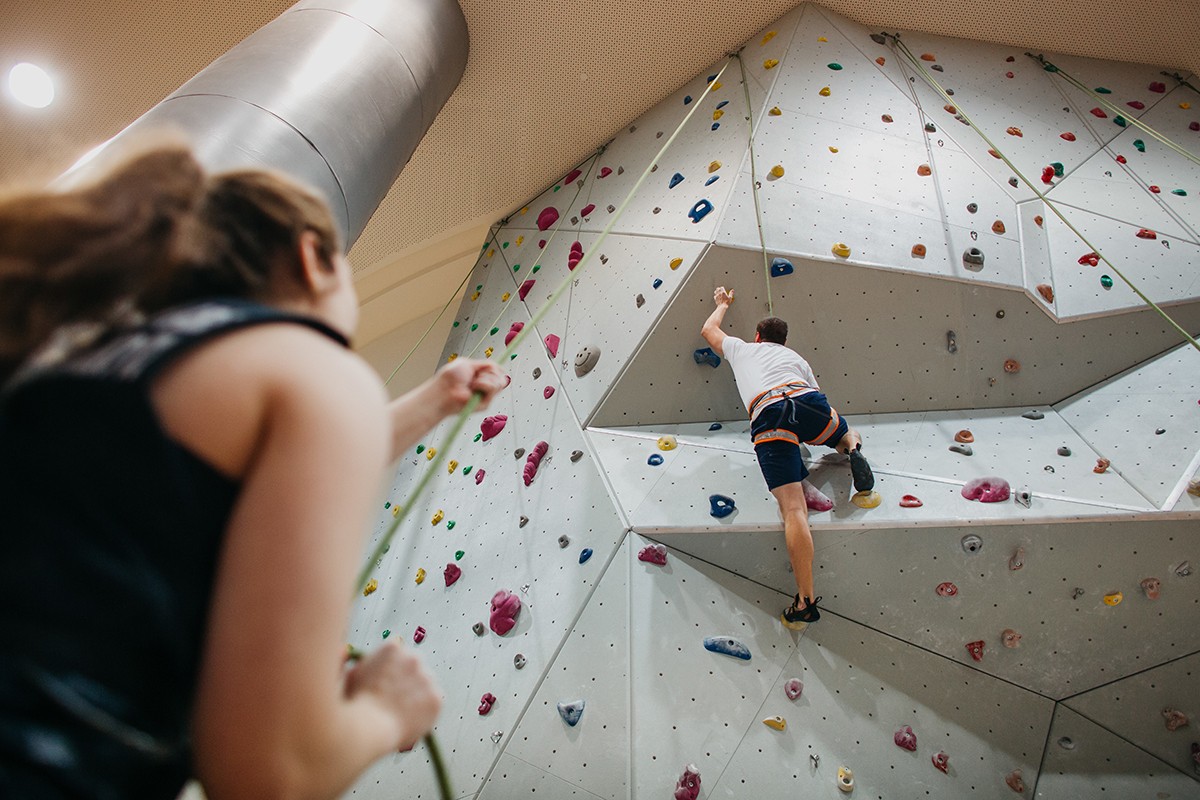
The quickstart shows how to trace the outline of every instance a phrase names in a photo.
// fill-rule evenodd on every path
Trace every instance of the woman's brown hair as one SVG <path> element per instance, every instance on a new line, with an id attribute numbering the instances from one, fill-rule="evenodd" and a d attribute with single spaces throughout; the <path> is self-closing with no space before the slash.
<path id="1" fill-rule="evenodd" d="M 209 297 L 228 296 L 259 299 L 304 292 L 297 245 L 302 232 L 316 232 L 322 259 L 330 265 L 341 244 L 328 207 L 311 191 L 278 174 L 263 170 L 242 170 L 207 176 L 188 148 L 175 144 L 153 148 L 124 160 L 89 185 L 61 192 L 49 190 L 0 198 L 0 385 L 58 328 L 71 323 L 101 320 L 124 303 L 146 313 Z"/>

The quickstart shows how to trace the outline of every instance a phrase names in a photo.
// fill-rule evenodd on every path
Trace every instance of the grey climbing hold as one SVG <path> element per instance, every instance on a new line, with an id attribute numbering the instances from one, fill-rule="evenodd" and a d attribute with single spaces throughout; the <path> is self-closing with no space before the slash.
<path id="1" fill-rule="evenodd" d="M 1010 177 L 1008 182 L 1012 187 L 1017 188 L 1019 185 L 1019 180 L 1015 177 Z"/>
<path id="2" fill-rule="evenodd" d="M 1022 414 L 1022 417 L 1031 420 L 1040 420 L 1044 418 L 1044 413 L 1038 410 L 1032 410 Z"/>
<path id="3" fill-rule="evenodd" d="M 476 622 L 472 627 L 473 632 L 478 636 L 482 636 L 486 629 L 482 622 Z"/>
<path id="4" fill-rule="evenodd" d="M 637 308 L 641 308 L 645 303 L 645 299 L 643 294 L 640 293 L 636 295 L 635 302 Z"/>
<path id="5" fill-rule="evenodd" d="M 978 205 L 973 202 L 968 204 L 966 208 L 969 213 L 973 214 L 977 213 L 978 209 Z"/>
<path id="6" fill-rule="evenodd" d="M 728 636 L 712 636 L 704 639 L 703 645 L 705 649 L 715 653 L 724 654 L 742 660 L 751 660 L 751 654 L 747 646 L 738 640 Z"/>
<path id="7" fill-rule="evenodd" d="M 962 538 L 960 543 L 964 551 L 969 554 L 973 554 L 977 553 L 981 550 L 983 543 L 981 537 L 975 534 L 968 534 Z"/>
<path id="8" fill-rule="evenodd" d="M 1185 560 L 1176 566 L 1174 570 L 1177 576 L 1182 577 L 1189 577 L 1192 573 L 1192 569 L 1190 565 L 1190 562 Z"/>
<path id="9" fill-rule="evenodd" d="M 492 733 L 490 737 L 493 743 L 499 743 L 503 737 L 503 732 L 498 730 Z"/>
<path id="10" fill-rule="evenodd" d="M 1079 587 L 1075 587 L 1072 593 L 1072 599 L 1077 599 L 1082 596 L 1085 592 L 1083 588 Z"/>
<path id="11" fill-rule="evenodd" d="M 542 373 L 541 372 L 540 367 L 535 367 L 532 374 L 534 379 L 539 379 Z"/>
<path id="12" fill-rule="evenodd" d="M 574 727 L 580 720 L 585 707 L 585 700 L 581 699 L 567 702 L 561 702 L 557 704 L 558 711 L 563 720 L 570 726 Z"/>
<path id="13" fill-rule="evenodd" d="M 981 271 L 984 265 L 985 255 L 978 247 L 973 247 L 964 251 L 962 260 L 965 268 L 972 271 Z"/>
<path id="14" fill-rule="evenodd" d="M 707 364 L 715 369 L 721 364 L 721 358 L 710 348 L 702 348 L 694 351 L 693 356 L 695 363 L 700 364 Z"/>
<path id="15" fill-rule="evenodd" d="M 870 34 L 870 38 L 876 43 L 882 45 L 886 43 L 885 37 L 881 34 Z"/>
<path id="16" fill-rule="evenodd" d="M 1072 454 L 1070 448 L 1064 445 L 1065 446 L 1060 446 L 1057 450 L 1057 454 L 1064 457 L 1068 457 Z"/>
<path id="17" fill-rule="evenodd" d="M 1026 508 L 1031 508 L 1032 498 L 1030 490 L 1024 488 L 1013 494 L 1014 502 Z"/>
<path id="18" fill-rule="evenodd" d="M 524 528 L 529 521 L 529 519 L 526 515 L 521 515 L 519 519 L 519 527 Z"/>
<path id="19" fill-rule="evenodd" d="M 570 456 L 570 461 L 574 463 L 582 459 L 583 455 L 583 451 L 579 450 L 574 450 Z"/>
<path id="20" fill-rule="evenodd" d="M 949 450 L 967 456 L 973 456 L 973 448 L 968 444 L 957 443 L 949 446 Z"/>
<path id="21" fill-rule="evenodd" d="M 575 355 L 574 366 L 575 373 L 579 378 L 586 375 L 597 365 L 600 355 L 600 349 L 595 346 L 585 346 Z"/>
<path id="22" fill-rule="evenodd" d="M 944 67 L 939 64 L 934 64 L 930 66 L 932 70 L 940 72 L 944 72 Z"/>
<path id="23" fill-rule="evenodd" d="M 1155 434 L 1157 435 L 1161 435 L 1165 434 L 1166 430 L 1166 429 L 1163 428 L 1159 428 L 1155 430 Z"/>
<path id="24" fill-rule="evenodd" d="M 926 132 L 936 132 L 936 127 L 934 123 L 930 122 L 925 124 L 924 128 Z"/>
<path id="25" fill-rule="evenodd" d="M 1075 744 L 1073 740 L 1069 737 L 1063 736 L 1057 742 L 1060 747 L 1065 750 L 1072 750 L 1075 748 Z"/>
<path id="26" fill-rule="evenodd" d="M 522 654 L 519 653 L 514 656 L 514 664 L 515 668 L 519 670 L 524 668 L 526 664 L 526 657 Z"/>
<path id="27" fill-rule="evenodd" d="M 950 354 L 953 354 L 957 352 L 956 333 L 952 330 L 947 332 L 947 349 Z"/>
<path id="28" fill-rule="evenodd" d="M 518 459 L 522 458 L 525 454 L 525 448 L 517 448 L 514 452 L 514 458 Z"/>
<path id="29" fill-rule="evenodd" d="M 570 543 L 570 539 L 567 535 L 563 534 L 558 539 L 558 543 L 560 548 L 564 548 L 568 547 Z"/>

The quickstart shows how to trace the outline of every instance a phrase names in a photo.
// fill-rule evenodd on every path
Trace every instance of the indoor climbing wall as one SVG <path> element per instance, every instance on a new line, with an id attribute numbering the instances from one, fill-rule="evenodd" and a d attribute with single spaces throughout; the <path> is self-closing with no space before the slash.
<path id="1" fill-rule="evenodd" d="M 1200 95 L 1175 71 L 911 33 L 873 31 L 806 2 L 676 91 L 491 231 L 468 283 L 442 358 L 492 358 L 513 377 L 509 389 L 456 433 L 448 420 L 403 458 L 381 507 L 374 544 L 405 514 L 356 609 L 349 637 L 360 648 L 397 636 L 423 654 L 447 696 L 436 731 L 457 797 L 698 798 L 786 797 L 1200 798 L 1199 577 L 1200 356 L 1180 331 L 1200 332 Z M 823 389 L 863 435 L 882 504 L 856 506 L 846 457 L 826 448 L 804 448 L 822 620 L 799 633 L 782 628 L 778 614 L 795 590 L 777 507 L 761 478 L 730 367 L 698 335 L 719 284 L 736 290 L 724 330 L 747 339 L 769 311 L 790 321 L 790 343 L 811 361 Z M 351 797 L 437 796 L 427 751 L 421 747 L 383 760 L 351 791 Z"/>

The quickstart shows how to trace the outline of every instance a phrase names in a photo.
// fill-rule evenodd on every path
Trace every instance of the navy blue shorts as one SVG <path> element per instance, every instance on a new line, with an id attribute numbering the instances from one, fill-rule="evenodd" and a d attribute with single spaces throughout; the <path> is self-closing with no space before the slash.
<path id="1" fill-rule="evenodd" d="M 760 468 L 770 490 L 804 480 L 809 473 L 803 461 L 800 443 L 835 448 L 848 431 L 848 423 L 829 404 L 824 394 L 815 390 L 798 396 L 784 398 L 763 408 L 752 424 L 751 434 Z"/>

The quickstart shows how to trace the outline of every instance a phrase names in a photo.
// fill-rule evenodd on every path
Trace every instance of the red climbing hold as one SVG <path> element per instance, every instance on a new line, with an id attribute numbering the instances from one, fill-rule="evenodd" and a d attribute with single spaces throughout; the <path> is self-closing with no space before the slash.
<path id="1" fill-rule="evenodd" d="M 602 167 L 598 174 L 598 178 L 604 178 L 608 176 L 608 175 L 612 173 L 612 169 L 606 166 L 607 167 Z"/>
<path id="2" fill-rule="evenodd" d="M 965 645 L 973 660 L 978 661 L 982 661 L 983 659 L 985 642 L 982 640 L 971 642 Z"/>
<path id="3" fill-rule="evenodd" d="M 481 429 L 483 441 L 487 441 L 493 438 L 501 432 L 507 423 L 508 416 L 501 414 L 487 417 L 481 422 Z"/>
<path id="4" fill-rule="evenodd" d="M 1011 71 L 1009 71 L 1005 73 L 1006 78 L 1011 79 L 1015 77 L 1014 73 Z"/>
<path id="5" fill-rule="evenodd" d="M 915 496 L 910 494 L 906 494 L 900 499 L 899 504 L 901 507 L 910 508 L 917 508 L 923 506 L 923 502 Z"/>
<path id="6" fill-rule="evenodd" d="M 1200 131 L 1200 122 L 1194 121 L 1189 124 L 1189 130 L 1195 132 Z"/>
<path id="7" fill-rule="evenodd" d="M 480 485 L 484 479 L 486 471 L 482 469 L 476 471 L 475 476 L 475 481 L 477 485 Z"/>
<path id="8" fill-rule="evenodd" d="M 1122 155 L 1117 155 L 1115 159 L 1117 163 L 1123 164 L 1127 164 L 1127 159 Z"/>
<path id="9" fill-rule="evenodd" d="M 546 386 L 543 392 L 544 398 L 548 400 L 553 396 L 555 392 L 555 388 L 552 386 Z"/>
<path id="10" fill-rule="evenodd" d="M 446 587 L 450 587 L 461 577 L 462 573 L 461 570 L 455 563 L 448 563 L 444 571 L 444 578 Z"/>
<path id="11" fill-rule="evenodd" d="M 501 636 L 507 633 L 515 626 L 515 622 L 521 608 L 521 601 L 516 595 L 504 589 L 500 589 L 496 592 L 491 601 L 491 611 L 489 621 L 489 625 L 492 631 Z"/>
<path id="12" fill-rule="evenodd" d="M 958 593 L 958 588 L 953 582 L 941 582 L 935 589 L 936 594 L 943 597 L 955 597 Z"/>
<path id="13" fill-rule="evenodd" d="M 1151 193 L 1157 194 L 1161 193 L 1161 188 L 1156 185 L 1152 185 L 1148 187 Z"/>
<path id="14" fill-rule="evenodd" d="M 524 301 L 535 284 L 537 280 L 533 279 L 526 279 L 521 285 L 518 290 L 518 296 L 520 300 Z"/>
<path id="15" fill-rule="evenodd" d="M 418 644 L 422 642 L 426 635 L 426 629 L 421 626 L 417 626 L 414 632 L 413 637 L 413 641 Z"/>
<path id="16" fill-rule="evenodd" d="M 574 169 L 564 178 L 563 185 L 569 185 L 575 180 L 582 174 L 580 169 Z"/>
<path id="17" fill-rule="evenodd" d="M 832 510 L 834 506 L 833 501 L 827 496 L 814 486 L 805 480 L 802 484 L 807 508 L 812 511 L 820 512 L 824 512 Z"/>
<path id="18" fill-rule="evenodd" d="M 572 272 L 583 258 L 584 254 L 582 246 L 579 241 L 575 241 L 571 246 L 568 258 L 568 267 Z"/>
<path id="19" fill-rule="evenodd" d="M 506 346 L 510 344 L 513 339 L 517 336 L 524 327 L 524 322 L 513 322 L 509 330 L 506 334 L 504 342 Z"/>
<path id="20" fill-rule="evenodd" d="M 1010 496 L 1010 487 L 1008 482 L 999 477 L 985 477 L 972 480 L 967 483 L 961 491 L 962 496 L 966 499 L 987 503 L 1007 501 Z"/>
<path id="21" fill-rule="evenodd" d="M 1055 171 L 1052 166 L 1048 166 L 1043 169 L 1041 176 L 1041 179 L 1044 184 L 1051 184 L 1055 175 Z"/>
<path id="22" fill-rule="evenodd" d="M 549 334 L 544 338 L 544 342 L 552 358 L 557 357 L 560 339 L 556 334 Z"/>
<path id="23" fill-rule="evenodd" d="M 1054 295 L 1053 288 L 1047 284 L 1037 284 L 1036 289 L 1040 296 L 1048 303 L 1053 303 L 1054 299 Z"/>
<path id="24" fill-rule="evenodd" d="M 1137 100 L 1127 102 L 1128 106 L 1136 110 L 1142 110 L 1146 107 L 1144 103 Z"/>
<path id="25" fill-rule="evenodd" d="M 1143 228 L 1139 230 L 1136 234 L 1138 238 L 1153 240 L 1157 239 L 1156 233 L 1152 230 Z"/>
<path id="26" fill-rule="evenodd" d="M 1090 113 L 1098 118 L 1104 119 L 1107 118 L 1107 114 L 1099 107 L 1094 107 Z"/>
<path id="27" fill-rule="evenodd" d="M 1160 82 L 1151 82 L 1148 87 L 1148 90 L 1155 93 L 1166 93 L 1166 87 L 1164 83 Z"/>
<path id="28" fill-rule="evenodd" d="M 1006 785 L 1013 791 L 1019 794 L 1023 794 L 1026 789 L 1022 776 L 1022 771 L 1019 769 L 1014 769 L 1005 779 Z"/>
<path id="29" fill-rule="evenodd" d="M 596 206 L 590 203 L 584 207 L 580 211 L 580 216 L 585 218 L 589 216 L 594 210 Z"/>
<path id="30" fill-rule="evenodd" d="M 529 487 L 537 473 L 541 461 L 548 450 L 548 443 L 544 441 L 540 441 L 534 447 L 527 457 L 523 473 L 524 484 Z"/>
<path id="31" fill-rule="evenodd" d="M 694 764 L 686 766 L 682 775 L 677 782 L 674 793 L 675 800 L 697 800 L 701 789 L 701 781 L 700 774 Z"/>
<path id="32" fill-rule="evenodd" d="M 551 227 L 558 219 L 559 217 L 557 210 L 553 207 L 546 207 L 539 215 L 537 221 L 537 226 L 540 231 L 544 231 Z"/>
<path id="33" fill-rule="evenodd" d="M 944 751 L 940 751 L 934 755 L 931 760 L 936 769 L 944 773 L 948 773 L 949 761 L 949 757 Z"/>
<path id="34" fill-rule="evenodd" d="M 1077 139 L 1076 135 L 1071 132 L 1065 132 L 1059 135 L 1064 140 L 1069 142 L 1073 142 Z"/>
<path id="35" fill-rule="evenodd" d="M 1098 266 L 1099 260 L 1099 255 L 1093 251 L 1082 256 L 1078 260 L 1079 265 L 1086 265 L 1094 267 Z"/>
<path id="36" fill-rule="evenodd" d="M 637 560 L 661 566 L 665 566 L 667 562 L 667 551 L 664 545 L 658 544 L 652 544 L 640 549 Z"/>
<path id="37" fill-rule="evenodd" d="M 901 748 L 911 752 L 915 752 L 917 748 L 917 739 L 911 727 L 906 725 L 901 728 L 894 733 L 894 743 Z"/>
<path id="38" fill-rule="evenodd" d="M 496 702 L 496 697 L 489 692 L 482 695 L 478 711 L 479 715 L 487 715 L 492 709 L 493 704 Z"/>

